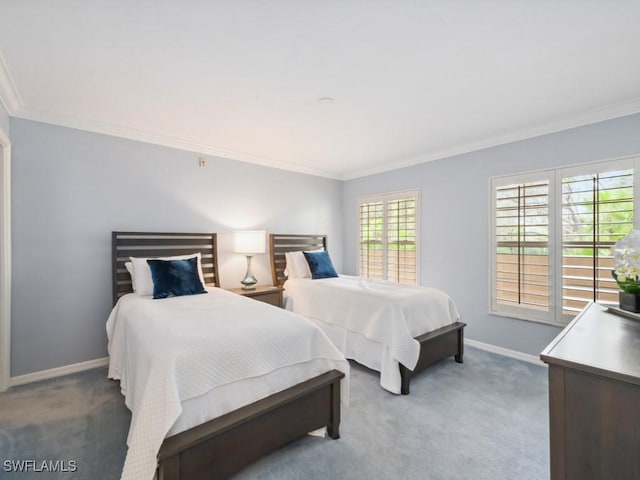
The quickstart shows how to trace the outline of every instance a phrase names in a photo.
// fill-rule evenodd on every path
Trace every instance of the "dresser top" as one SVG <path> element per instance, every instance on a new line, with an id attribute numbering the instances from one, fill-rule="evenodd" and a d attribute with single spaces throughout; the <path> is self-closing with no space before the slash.
<path id="1" fill-rule="evenodd" d="M 640 321 L 613 314 L 604 307 L 596 303 L 591 303 L 549 344 L 541 354 L 541 359 L 551 365 L 557 365 L 630 383 L 640 385 Z"/>

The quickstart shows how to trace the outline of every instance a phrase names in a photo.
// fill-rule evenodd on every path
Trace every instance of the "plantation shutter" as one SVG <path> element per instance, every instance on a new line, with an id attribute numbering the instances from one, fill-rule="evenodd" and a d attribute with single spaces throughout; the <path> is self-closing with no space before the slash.
<path id="1" fill-rule="evenodd" d="M 617 305 L 619 288 L 612 276 L 614 265 L 611 247 L 634 229 L 634 211 L 639 200 L 640 185 L 634 185 L 634 171 L 640 167 L 640 157 L 624 158 L 491 178 L 492 195 L 491 290 L 490 311 L 494 314 L 561 325 L 566 324 L 591 301 L 607 305 Z"/>
<path id="2" fill-rule="evenodd" d="M 416 269 L 416 203 L 414 197 L 387 201 L 387 279 L 402 284 L 417 284 Z"/>
<path id="3" fill-rule="evenodd" d="M 612 245 L 632 230 L 634 218 L 633 169 L 617 169 L 608 171 L 563 175 L 562 184 L 562 314 L 576 315 L 590 300 L 612 305 L 618 303 L 618 288 L 611 274 L 613 267 Z"/>
<path id="4" fill-rule="evenodd" d="M 359 203 L 359 275 L 367 278 L 382 279 L 405 284 L 418 284 L 417 260 L 418 244 L 417 212 L 418 204 L 418 191 L 408 191 L 374 196 L 361 199 Z"/>
<path id="5" fill-rule="evenodd" d="M 493 301 L 499 304 L 548 312 L 550 307 L 549 262 L 549 181 L 545 179 L 526 183 L 519 183 L 497 186 L 495 190 L 495 293 Z"/>
<path id="6" fill-rule="evenodd" d="M 359 208 L 360 218 L 359 222 L 360 226 L 360 276 L 377 279 L 384 279 L 383 239 L 384 233 L 384 216 L 383 201 L 373 202 L 361 203 Z"/>

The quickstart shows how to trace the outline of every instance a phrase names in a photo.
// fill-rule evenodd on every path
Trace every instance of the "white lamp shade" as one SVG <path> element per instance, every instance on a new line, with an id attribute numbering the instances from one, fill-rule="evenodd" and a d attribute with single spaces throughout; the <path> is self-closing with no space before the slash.
<path id="1" fill-rule="evenodd" d="M 236 231 L 234 234 L 234 252 L 245 254 L 254 254 L 265 253 L 266 249 L 266 231 Z"/>

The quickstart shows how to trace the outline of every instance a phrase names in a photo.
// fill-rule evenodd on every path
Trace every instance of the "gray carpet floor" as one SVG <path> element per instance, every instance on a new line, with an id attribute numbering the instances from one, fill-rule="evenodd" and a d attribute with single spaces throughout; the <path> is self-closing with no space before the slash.
<path id="1" fill-rule="evenodd" d="M 546 368 L 467 347 L 463 366 L 446 359 L 413 379 L 410 396 L 397 396 L 380 389 L 377 373 L 352 363 L 351 404 L 342 413 L 341 440 L 307 436 L 263 458 L 239 474 L 238 480 L 356 479 L 499 480 L 544 480 L 549 478 L 547 372 Z M 13 480 L 36 479 L 118 479 L 124 459 L 126 438 L 130 417 L 116 382 L 106 379 L 106 368 L 14 388 L 0 396 L 0 478 Z M 6 460 L 75 460 L 77 467 L 76 473 L 18 473 L 5 471 Z"/>

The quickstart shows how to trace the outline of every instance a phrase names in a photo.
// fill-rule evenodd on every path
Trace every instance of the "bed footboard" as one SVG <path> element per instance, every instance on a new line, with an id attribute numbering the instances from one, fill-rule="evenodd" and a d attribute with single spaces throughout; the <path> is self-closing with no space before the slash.
<path id="1" fill-rule="evenodd" d="M 335 439 L 339 438 L 340 411 L 340 381 L 345 375 L 341 372 L 333 370 L 306 381 L 186 431 L 165 439 L 158 455 L 158 480 L 224 479 L 229 477 L 262 456 L 314 430 L 326 426 L 330 437 Z"/>
<path id="2" fill-rule="evenodd" d="M 456 362 L 463 363 L 464 345 L 463 330 L 466 324 L 461 322 L 456 322 L 415 338 L 420 342 L 420 355 L 417 363 L 413 371 L 400 364 L 401 384 L 401 393 L 408 396 L 410 389 L 410 381 L 413 375 L 423 370 L 434 363 L 451 356 L 454 356 Z"/>

